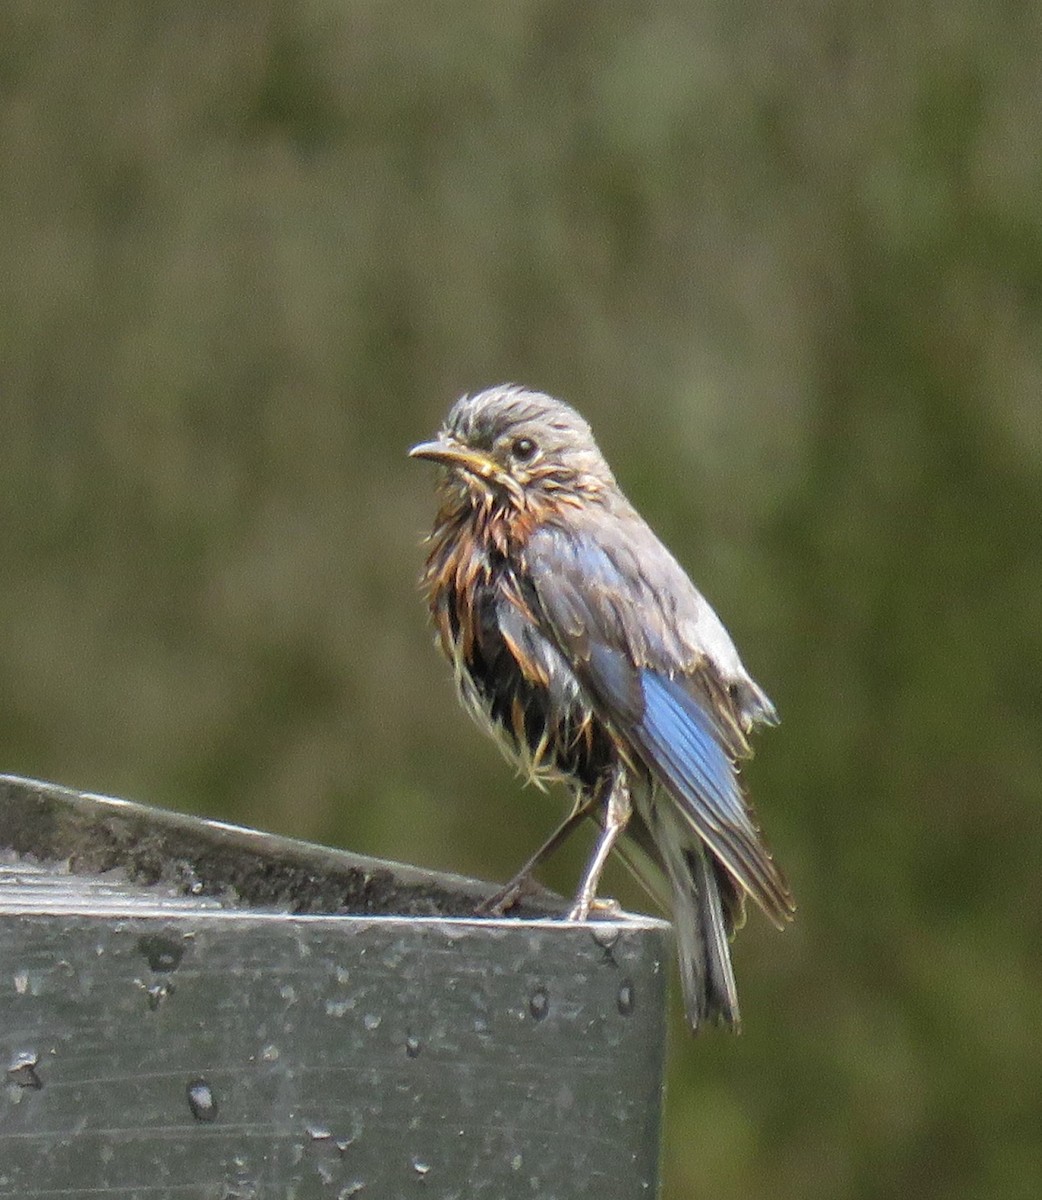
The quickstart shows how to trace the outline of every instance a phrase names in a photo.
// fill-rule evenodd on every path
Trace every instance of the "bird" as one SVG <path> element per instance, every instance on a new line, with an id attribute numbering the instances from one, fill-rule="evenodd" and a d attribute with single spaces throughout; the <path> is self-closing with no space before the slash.
<path id="1" fill-rule="evenodd" d="M 462 704 L 528 778 L 541 785 L 563 780 L 574 797 L 570 815 L 498 896 L 492 911 L 505 912 L 520 897 L 532 870 L 578 826 L 592 817 L 600 830 L 568 916 L 584 922 L 606 904 L 596 896 L 602 869 L 614 848 L 650 893 L 672 912 L 686 1017 L 693 1031 L 711 1023 L 738 1031 L 741 1020 L 729 941 L 743 922 L 748 898 L 782 929 L 796 913 L 791 889 L 766 844 L 738 769 L 755 727 L 778 723 L 774 705 L 746 670 L 724 625 L 668 549 L 625 497 L 582 415 L 560 399 L 511 383 L 463 395 L 454 403 L 435 438 L 412 447 L 410 456 L 438 464 L 437 511 L 421 581 L 440 648 L 451 665 Z"/>

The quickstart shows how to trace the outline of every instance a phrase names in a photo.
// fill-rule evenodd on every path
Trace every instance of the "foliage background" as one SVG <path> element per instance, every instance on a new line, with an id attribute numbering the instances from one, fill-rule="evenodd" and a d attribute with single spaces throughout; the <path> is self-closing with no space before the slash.
<path id="1" fill-rule="evenodd" d="M 404 459 L 460 391 L 511 378 L 563 394 L 587 414 L 624 485 L 717 605 L 785 718 L 749 771 L 765 822 L 802 903 L 798 926 L 780 938 L 754 918 L 736 946 L 747 1028 L 742 1038 L 674 1036 L 666 1137 L 666 1197 L 1035 1197 L 1042 1195 L 1040 830 L 1042 387 L 1042 19 L 1032 5 L 900 0 L 865 5 L 729 0 L 595 5 L 518 0 L 509 5 L 302 0 L 47 5 L 7 0 L 0 49 L 0 756 L 1 768 L 225 817 L 434 866 L 505 878 L 555 821 L 558 805 L 517 786 L 493 749 L 458 712 L 413 586 L 431 513 L 430 470 Z M 568 890 L 579 860 L 573 854 L 545 877 Z"/>

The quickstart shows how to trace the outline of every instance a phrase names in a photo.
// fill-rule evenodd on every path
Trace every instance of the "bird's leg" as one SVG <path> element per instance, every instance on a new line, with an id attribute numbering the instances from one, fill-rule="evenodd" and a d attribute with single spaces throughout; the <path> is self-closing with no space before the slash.
<path id="1" fill-rule="evenodd" d="M 627 825 L 631 815 L 632 808 L 629 790 L 621 771 L 613 779 L 606 806 L 603 829 L 585 873 L 574 905 L 568 916 L 570 920 L 586 921 L 595 902 L 596 892 L 600 877 L 610 852 Z"/>
<path id="2" fill-rule="evenodd" d="M 519 900 L 530 880 L 531 874 L 562 845 L 588 815 L 598 801 L 597 792 L 578 800 L 570 814 L 562 823 L 525 863 L 509 882 L 491 897 L 481 902 L 476 911 L 477 915 L 499 916 L 511 908 Z"/>

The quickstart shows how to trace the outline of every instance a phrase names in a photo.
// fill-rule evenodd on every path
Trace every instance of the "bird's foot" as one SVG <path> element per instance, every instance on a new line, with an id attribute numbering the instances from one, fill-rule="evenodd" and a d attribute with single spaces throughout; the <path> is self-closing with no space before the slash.
<path id="1" fill-rule="evenodd" d="M 476 916 L 500 917 L 517 905 L 525 896 L 539 889 L 529 875 L 525 874 L 515 877 L 490 897 L 482 901 L 475 909 Z"/>
<path id="2" fill-rule="evenodd" d="M 605 811 L 603 828 L 585 872 L 575 902 L 569 916 L 572 920 L 587 921 L 595 910 L 600 918 L 616 915 L 620 909 L 615 901 L 598 900 L 596 894 L 601 874 L 608 857 L 619 836 L 624 832 L 631 813 L 631 801 L 625 777 L 618 772 L 613 777 Z"/>
<path id="3" fill-rule="evenodd" d="M 568 914 L 568 919 L 573 921 L 602 920 L 608 920 L 617 919 L 622 916 L 622 909 L 618 901 L 613 898 L 584 897 L 581 894 Z"/>

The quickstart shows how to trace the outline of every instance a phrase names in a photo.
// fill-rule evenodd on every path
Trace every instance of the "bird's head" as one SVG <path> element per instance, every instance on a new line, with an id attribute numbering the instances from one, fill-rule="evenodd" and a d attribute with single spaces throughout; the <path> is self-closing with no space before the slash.
<path id="1" fill-rule="evenodd" d="M 593 498 L 615 487 L 615 480 L 595 442 L 587 422 L 572 408 L 553 397 L 512 385 L 501 385 L 456 401 L 436 439 L 412 447 L 409 456 L 431 460 L 447 468 L 445 486 L 457 501 L 485 506 L 497 502 L 518 509 L 535 509 L 556 503 L 565 497 Z"/>

